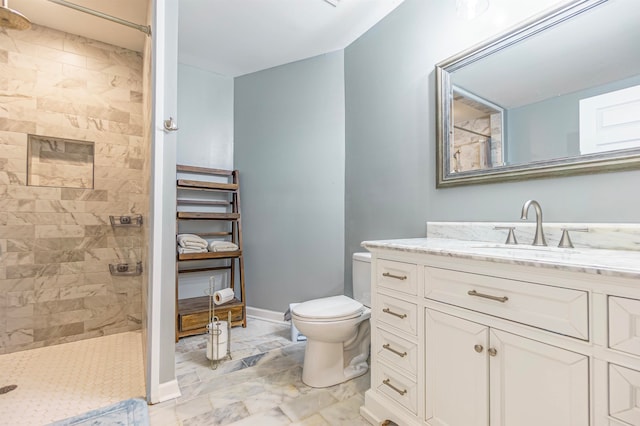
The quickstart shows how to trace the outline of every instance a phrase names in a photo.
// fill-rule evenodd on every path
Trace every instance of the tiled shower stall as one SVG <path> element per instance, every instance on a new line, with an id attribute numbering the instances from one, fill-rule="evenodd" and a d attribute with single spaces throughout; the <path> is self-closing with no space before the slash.
<path id="1" fill-rule="evenodd" d="M 150 143 L 147 127 L 149 108 L 145 108 L 148 65 L 144 67 L 143 54 L 37 25 L 26 31 L 0 29 L 0 354 L 139 329 L 143 320 L 143 286 L 147 282 L 146 245 L 148 228 Z M 142 261 L 143 273 L 137 276 L 111 276 L 108 264 Z M 142 227 L 112 227 L 110 216 L 143 215 Z"/>

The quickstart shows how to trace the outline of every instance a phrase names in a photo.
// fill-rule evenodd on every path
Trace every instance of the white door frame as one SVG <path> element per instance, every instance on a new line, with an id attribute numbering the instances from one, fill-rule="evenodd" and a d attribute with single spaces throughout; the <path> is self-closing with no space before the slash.
<path id="1" fill-rule="evenodd" d="M 177 119 L 177 54 L 178 0 L 151 0 L 152 44 L 152 85 L 153 89 L 152 112 L 152 140 L 149 254 L 149 274 L 147 308 L 147 354 L 146 377 L 147 401 L 152 404 L 181 396 L 175 374 L 175 220 L 176 132 L 164 130 L 164 120 L 170 117 Z"/>

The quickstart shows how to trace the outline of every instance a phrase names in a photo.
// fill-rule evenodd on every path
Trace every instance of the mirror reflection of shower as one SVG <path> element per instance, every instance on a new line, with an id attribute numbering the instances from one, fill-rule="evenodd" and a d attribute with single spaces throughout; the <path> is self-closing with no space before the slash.
<path id="1" fill-rule="evenodd" d="M 481 98 L 458 87 L 454 87 L 453 91 L 452 126 L 451 130 L 453 137 L 449 148 L 450 162 L 455 173 L 463 172 L 471 170 L 480 170 L 487 169 L 504 164 L 504 152 L 502 144 L 503 124 L 503 109 Z"/>

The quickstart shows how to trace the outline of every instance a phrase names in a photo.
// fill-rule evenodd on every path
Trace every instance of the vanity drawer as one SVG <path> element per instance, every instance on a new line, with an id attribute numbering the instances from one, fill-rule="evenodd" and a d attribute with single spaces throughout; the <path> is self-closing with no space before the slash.
<path id="1" fill-rule="evenodd" d="M 518 322 L 550 331 L 584 340 L 589 340 L 588 325 L 588 292 L 501 278 L 442 269 L 425 267 L 425 297 L 431 299 Z"/>
<path id="2" fill-rule="evenodd" d="M 409 334 L 413 336 L 417 336 L 417 305 L 406 301 L 401 300 L 382 294 L 377 294 L 377 320 Z"/>
<path id="3" fill-rule="evenodd" d="M 640 372 L 638 371 L 613 364 L 609 364 L 609 415 L 614 418 L 628 423 L 632 425 L 640 425 L 640 411 L 637 407 L 638 401 L 638 396 L 640 393 Z"/>
<path id="4" fill-rule="evenodd" d="M 372 387 L 389 398 L 395 401 L 415 414 L 417 413 L 417 385 L 415 381 L 395 371 L 382 363 L 377 363 L 376 376 L 372 383 Z"/>
<path id="5" fill-rule="evenodd" d="M 613 349 L 639 356 L 640 356 L 640 300 L 619 297 L 609 296 L 608 301 L 608 325 L 609 347 Z"/>
<path id="6" fill-rule="evenodd" d="M 378 359 L 405 371 L 414 377 L 417 375 L 417 344 L 411 342 L 400 337 L 393 333 L 377 328 L 377 334 L 376 345 L 375 349 Z"/>
<path id="7" fill-rule="evenodd" d="M 379 259 L 377 263 L 376 281 L 378 286 L 412 295 L 417 295 L 417 265 L 415 264 Z"/>

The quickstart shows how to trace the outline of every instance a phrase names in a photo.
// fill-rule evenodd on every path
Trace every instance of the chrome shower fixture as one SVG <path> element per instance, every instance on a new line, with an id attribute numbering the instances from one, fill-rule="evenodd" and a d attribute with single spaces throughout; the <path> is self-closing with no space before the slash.
<path id="1" fill-rule="evenodd" d="M 9 29 L 26 30 L 31 28 L 31 22 L 25 16 L 18 12 L 14 10 L 9 8 L 8 4 L 8 0 L 2 0 L 2 4 L 0 7 L 0 27 L 11 28 Z"/>

